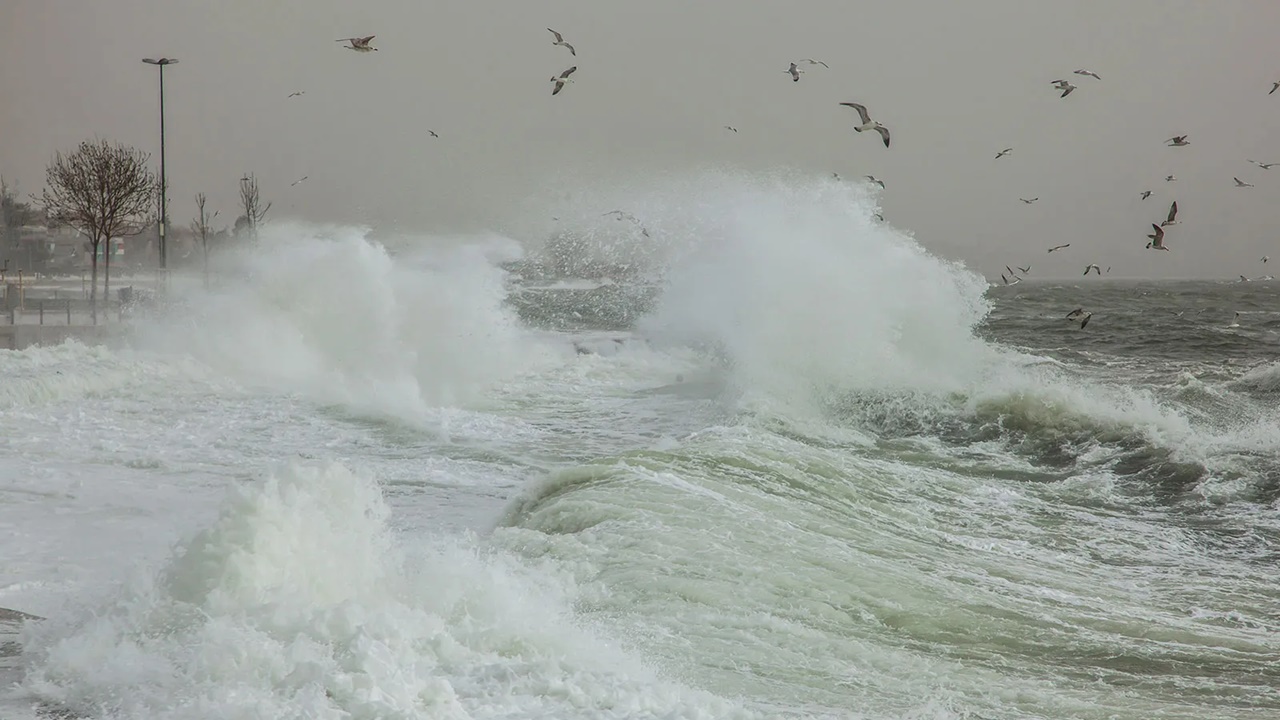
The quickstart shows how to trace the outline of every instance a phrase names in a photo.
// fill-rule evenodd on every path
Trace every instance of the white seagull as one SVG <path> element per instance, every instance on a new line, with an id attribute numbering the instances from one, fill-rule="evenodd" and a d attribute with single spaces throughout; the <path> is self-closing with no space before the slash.
<path id="1" fill-rule="evenodd" d="M 576 51 L 572 45 L 564 41 L 562 35 L 558 32 L 550 28 L 547 28 L 554 36 L 553 46 L 565 46 L 571 53 L 571 55 L 576 57 Z"/>
<path id="2" fill-rule="evenodd" d="M 287 99 L 299 96 L 305 94 L 305 91 L 295 91 L 287 96 Z"/>
<path id="3" fill-rule="evenodd" d="M 1160 225 L 1163 227 L 1170 226 L 1178 224 L 1176 217 L 1178 209 L 1177 203 L 1175 200 L 1171 205 L 1166 219 Z"/>
<path id="4" fill-rule="evenodd" d="M 372 35 L 359 38 L 354 37 L 335 40 L 338 42 L 349 42 L 350 46 L 343 46 L 358 52 L 378 51 L 378 48 L 370 47 L 369 43 L 376 35 Z"/>
<path id="5" fill-rule="evenodd" d="M 1064 98 L 1078 87 L 1065 80 L 1057 80 L 1052 83 L 1056 88 L 1063 91 L 1060 97 Z"/>
<path id="6" fill-rule="evenodd" d="M 1036 197 L 1035 198 L 1027 199 L 1023 198 L 1019 198 L 1023 203 L 1027 204 L 1031 204 L 1037 201 L 1040 198 Z"/>
<path id="7" fill-rule="evenodd" d="M 996 160 L 1004 156 L 1013 152 L 1013 148 L 1012 147 L 999 151 L 995 157 Z"/>
<path id="8" fill-rule="evenodd" d="M 1148 249 L 1170 250 L 1167 246 L 1165 246 L 1163 241 L 1165 232 L 1162 228 L 1152 223 L 1154 234 L 1146 236 L 1152 240 L 1145 247 Z"/>
<path id="9" fill-rule="evenodd" d="M 1173 182 L 1177 180 L 1176 176 L 1172 174 L 1166 176 L 1165 181 L 1168 182 Z"/>
<path id="10" fill-rule="evenodd" d="M 303 182 L 308 179 L 308 176 L 304 176 L 295 181 L 291 183 L 291 187 L 299 184 Z"/>
<path id="11" fill-rule="evenodd" d="M 806 62 L 812 65 L 821 65 L 825 68 L 829 69 L 829 65 L 827 63 L 813 59 L 803 59 L 799 62 Z"/>
<path id="12" fill-rule="evenodd" d="M 1152 191 L 1148 190 L 1141 192 L 1141 199 L 1144 200 L 1148 198 L 1152 193 Z"/>
<path id="13" fill-rule="evenodd" d="M 1269 261 L 1269 256 L 1264 256 L 1260 259 L 1263 264 Z"/>
<path id="14" fill-rule="evenodd" d="M 877 178 L 872 175 L 866 175 L 865 177 L 872 183 L 877 184 L 883 189 L 885 187 L 885 183 L 881 180 Z"/>
<path id="15" fill-rule="evenodd" d="M 1079 319 L 1081 320 L 1080 328 L 1083 329 L 1088 323 L 1092 315 L 1092 312 L 1086 312 L 1081 308 L 1077 308 L 1066 315 L 1066 319 L 1070 320 Z"/>
<path id="16" fill-rule="evenodd" d="M 1100 76 L 1095 72 L 1085 69 L 1078 69 L 1072 72 L 1076 74 L 1084 76 L 1089 76 L 1094 78 L 1098 80 L 1101 80 Z"/>
<path id="17" fill-rule="evenodd" d="M 1070 243 L 1066 243 L 1052 247 L 1047 250 L 1048 254 L 1058 250 L 1063 249 L 1070 247 Z"/>
<path id="18" fill-rule="evenodd" d="M 1273 93 L 1279 88 L 1280 88 L 1280 82 L 1273 82 L 1273 86 L 1271 90 L 1270 90 L 1268 94 L 1272 94 Z"/>
<path id="19" fill-rule="evenodd" d="M 1254 164 L 1262 169 L 1267 170 L 1276 165 L 1280 165 L 1280 163 L 1260 163 L 1256 161 L 1252 160 L 1247 161 Z"/>
<path id="20" fill-rule="evenodd" d="M 856 132 L 862 132 L 866 130 L 875 130 L 880 134 L 886 147 L 890 147 L 890 134 L 889 129 L 881 124 L 877 121 L 872 121 L 865 106 L 858 103 L 848 102 L 844 102 L 839 105 L 850 107 L 857 111 L 862 122 L 862 124 L 854 128 Z"/>
<path id="21" fill-rule="evenodd" d="M 554 88 L 552 92 L 553 96 L 559 93 L 566 83 L 572 82 L 572 80 L 568 77 L 577 70 L 577 66 L 574 66 L 562 72 L 559 76 L 554 76 L 550 78 L 550 82 L 554 83 Z"/>
<path id="22" fill-rule="evenodd" d="M 792 76 L 793 82 L 799 82 L 800 76 L 804 71 L 798 69 L 796 62 L 791 62 L 789 68 L 786 72 Z"/>
<path id="23" fill-rule="evenodd" d="M 1254 185 L 1241 180 L 1237 177 L 1233 177 L 1236 187 L 1254 187 Z"/>
<path id="24" fill-rule="evenodd" d="M 1086 276 L 1089 274 L 1090 270 L 1094 270 L 1099 275 L 1103 274 L 1100 268 L 1097 264 L 1088 264 L 1083 274 Z"/>
<path id="25" fill-rule="evenodd" d="M 1182 135 L 1178 136 L 1174 136 L 1165 142 L 1170 146 L 1178 147 L 1185 146 L 1190 144 L 1187 139 L 1188 135 Z"/>

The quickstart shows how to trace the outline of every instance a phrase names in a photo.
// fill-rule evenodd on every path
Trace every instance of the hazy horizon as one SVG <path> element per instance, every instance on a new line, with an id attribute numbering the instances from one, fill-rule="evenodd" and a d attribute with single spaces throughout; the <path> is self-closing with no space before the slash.
<path id="1" fill-rule="evenodd" d="M 418 234 L 499 231 L 521 239 L 530 199 L 555 191 L 573 194 L 701 167 L 734 167 L 748 172 L 786 168 L 852 180 L 871 173 L 887 182 L 880 199 L 886 219 L 935 253 L 997 278 L 1004 265 L 1032 264 L 1032 277 L 1069 278 L 1093 262 L 1131 279 L 1256 277 L 1270 270 L 1258 258 L 1273 254 L 1280 167 L 1266 171 L 1246 161 L 1279 162 L 1280 94 L 1267 95 L 1280 70 L 1270 33 L 1280 19 L 1280 3 L 1082 2 L 1056 6 L 989 0 L 952 5 L 916 2 L 857 6 L 834 1 L 750 6 L 718 0 L 691 7 L 667 0 L 627 8 L 568 1 L 485 7 L 462 3 L 290 1 L 266 6 L 235 0 L 214 6 L 134 0 L 92 5 L 64 0 L 12 0 L 0 8 L 0 94 L 0 173 L 26 195 L 39 192 L 50 157 L 94 136 L 127 143 L 159 157 L 157 70 L 140 59 L 169 55 L 182 61 L 165 72 L 166 144 L 172 223 L 184 226 L 194 213 L 193 194 L 204 191 L 222 219 L 235 218 L 238 177 L 255 172 L 274 218 L 373 226 L 378 233 Z M 888 150 L 874 133 L 858 134 L 844 100 L 861 102 L 894 133 Z M 1145 251 L 1145 236 L 1176 198 L 1182 223 L 1168 229 L 1169 253 Z M 335 39 L 371 33 L 378 53 L 353 53 Z M 575 82 L 553 98 L 547 78 L 573 65 Z M 821 59 L 831 67 L 809 66 L 798 84 L 785 74 L 789 61 Z M 561 31 L 579 55 L 553 45 L 547 26 Z M 1065 99 L 1050 84 L 1066 78 L 1079 88 Z M 1189 147 L 1167 148 L 1165 138 L 1188 134 Z M 1072 248 L 1046 256 L 1046 247 L 1069 242 Z M 1072 74 L 1078 67 L 1094 70 L 1103 80 Z M 1235 188 L 1233 176 L 1257 187 Z"/>

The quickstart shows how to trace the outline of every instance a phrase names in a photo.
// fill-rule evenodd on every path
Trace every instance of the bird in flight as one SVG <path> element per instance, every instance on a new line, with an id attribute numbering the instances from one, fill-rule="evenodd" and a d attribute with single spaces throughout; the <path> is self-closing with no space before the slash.
<path id="1" fill-rule="evenodd" d="M 1063 249 L 1070 247 L 1070 243 L 1059 245 L 1049 248 L 1047 252 L 1051 253 L 1058 250 Z"/>
<path id="2" fill-rule="evenodd" d="M 1233 177 L 1236 187 L 1254 187 L 1254 185 L 1241 180 L 1237 177 Z"/>
<path id="3" fill-rule="evenodd" d="M 1039 197 L 1034 197 L 1036 198 L 1027 199 L 1023 198 L 1019 198 L 1023 203 L 1028 204 L 1032 204 L 1037 201 L 1038 201 Z"/>
<path id="4" fill-rule="evenodd" d="M 439 138 L 439 135 L 433 130 L 428 130 L 430 136 L 435 138 Z"/>
<path id="5" fill-rule="evenodd" d="M 1178 224 L 1176 217 L 1178 209 L 1176 200 L 1171 205 L 1166 220 L 1161 222 L 1161 227 L 1170 226 Z"/>
<path id="6" fill-rule="evenodd" d="M 1273 86 L 1271 90 L 1270 90 L 1268 94 L 1272 94 L 1273 93 L 1279 88 L 1280 88 L 1280 82 L 1273 82 Z"/>
<path id="7" fill-rule="evenodd" d="M 1147 236 L 1151 241 L 1145 246 L 1148 249 L 1170 250 L 1164 243 L 1164 239 L 1165 231 L 1158 225 L 1152 224 L 1155 233 Z"/>
<path id="8" fill-rule="evenodd" d="M 1141 199 L 1144 200 L 1148 198 L 1152 193 L 1152 191 L 1148 190 L 1141 192 Z"/>
<path id="9" fill-rule="evenodd" d="M 308 176 L 304 176 L 295 181 L 291 183 L 291 187 L 299 184 L 303 182 L 308 179 Z"/>
<path id="10" fill-rule="evenodd" d="M 1099 275 L 1103 274 L 1100 268 L 1097 264 L 1090 264 L 1086 266 L 1083 275 L 1087 276 L 1091 270 L 1095 271 Z"/>
<path id="11" fill-rule="evenodd" d="M 1078 69 L 1072 72 L 1076 74 L 1084 76 L 1089 76 L 1094 78 L 1098 80 L 1101 80 L 1100 76 L 1095 72 L 1085 69 Z"/>
<path id="12" fill-rule="evenodd" d="M 885 188 L 885 183 L 881 180 L 877 178 L 872 175 L 866 175 L 865 178 L 869 180 L 869 182 L 879 185 L 882 189 Z"/>
<path id="13" fill-rule="evenodd" d="M 552 92 L 553 96 L 559 93 L 567 82 L 573 82 L 568 77 L 577 70 L 577 66 L 574 66 L 562 72 L 559 76 L 554 76 L 549 80 L 554 84 L 554 88 Z"/>
<path id="14" fill-rule="evenodd" d="M 295 91 L 287 96 L 287 99 L 299 96 L 305 94 L 305 91 Z"/>
<path id="15" fill-rule="evenodd" d="M 1065 80 L 1057 80 L 1052 83 L 1058 90 L 1063 91 L 1059 98 L 1064 98 L 1078 87 Z"/>
<path id="16" fill-rule="evenodd" d="M 725 124 L 724 129 L 737 133 L 738 131 L 737 129 L 731 126 Z"/>
<path id="17" fill-rule="evenodd" d="M 886 148 L 890 146 L 890 134 L 889 129 L 877 121 L 872 121 L 865 106 L 858 103 L 848 102 L 844 102 L 839 105 L 850 107 L 857 111 L 861 120 L 862 124 L 853 128 L 858 132 L 862 132 L 866 130 L 874 130 L 880 134 Z"/>
<path id="18" fill-rule="evenodd" d="M 1012 147 L 999 151 L 995 157 L 996 160 L 1004 156 L 1013 152 L 1013 148 Z"/>
<path id="19" fill-rule="evenodd" d="M 378 49 L 369 45 L 370 41 L 377 36 L 372 35 L 359 38 L 354 37 L 335 40 L 338 42 L 349 42 L 351 45 L 343 46 L 358 52 L 378 51 Z"/>
<path id="20" fill-rule="evenodd" d="M 1178 147 L 1185 146 L 1190 144 L 1187 139 L 1188 135 L 1182 135 L 1178 136 L 1174 136 L 1165 142 L 1170 146 Z"/>
<path id="21" fill-rule="evenodd" d="M 796 62 L 791 62 L 789 68 L 786 72 L 792 76 L 793 82 L 799 82 L 800 76 L 804 71 L 798 69 Z"/>
<path id="22" fill-rule="evenodd" d="M 553 46 L 564 46 L 570 51 L 572 56 L 576 57 L 576 51 L 572 45 L 564 41 L 562 35 L 558 32 L 550 28 L 547 28 L 554 36 Z"/>
<path id="23" fill-rule="evenodd" d="M 1256 161 L 1252 160 L 1247 161 L 1265 170 L 1269 169 L 1274 166 L 1280 165 L 1280 163 L 1260 163 Z"/>
<path id="24" fill-rule="evenodd" d="M 813 59 L 803 59 L 799 62 L 806 62 L 811 65 L 821 65 L 825 68 L 829 69 L 829 65 L 825 62 Z"/>
<path id="25" fill-rule="evenodd" d="M 1088 323 L 1092 315 L 1092 312 L 1085 312 L 1082 308 L 1078 308 L 1067 314 L 1066 319 L 1070 320 L 1079 319 L 1081 320 L 1080 328 L 1083 329 Z"/>

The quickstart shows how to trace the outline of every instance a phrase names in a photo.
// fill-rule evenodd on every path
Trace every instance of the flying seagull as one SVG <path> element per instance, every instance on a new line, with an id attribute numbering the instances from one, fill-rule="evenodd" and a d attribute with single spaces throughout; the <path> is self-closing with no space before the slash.
<path id="1" fill-rule="evenodd" d="M 728 125 L 724 125 L 724 129 L 729 130 L 735 133 L 739 132 L 738 131 L 737 129 Z"/>
<path id="2" fill-rule="evenodd" d="M 564 41 L 562 35 L 558 32 L 550 28 L 546 28 L 553 34 L 555 39 L 552 46 L 565 46 L 571 53 L 571 55 L 576 57 L 576 51 L 572 45 Z"/>
<path id="3" fill-rule="evenodd" d="M 308 179 L 308 176 L 304 176 L 295 181 L 291 183 L 291 187 L 299 184 L 303 182 Z"/>
<path id="4" fill-rule="evenodd" d="M 793 82 L 798 82 L 800 78 L 800 74 L 804 72 L 804 71 L 798 69 L 796 62 L 791 62 L 789 69 L 785 72 L 787 72 L 792 76 Z"/>
<path id="5" fill-rule="evenodd" d="M 439 135 L 433 130 L 428 130 L 429 133 L 431 137 L 439 138 Z"/>
<path id="6" fill-rule="evenodd" d="M 1049 248 L 1047 252 L 1051 253 L 1058 250 L 1070 247 L 1070 243 L 1067 243 Z"/>
<path id="7" fill-rule="evenodd" d="M 1178 136 L 1174 136 L 1165 142 L 1170 146 L 1178 147 L 1185 146 L 1190 144 L 1187 139 L 1188 135 L 1182 135 Z"/>
<path id="8" fill-rule="evenodd" d="M 553 76 L 549 81 L 555 84 L 552 94 L 553 96 L 559 93 L 567 82 L 573 82 L 568 77 L 577 70 L 577 66 L 574 66 L 562 72 L 559 76 Z"/>
<path id="9" fill-rule="evenodd" d="M 1031 204 L 1035 202 L 1040 198 L 1036 197 L 1035 198 L 1027 199 L 1023 198 L 1019 198 L 1023 203 L 1027 204 Z"/>
<path id="10" fill-rule="evenodd" d="M 287 96 L 287 99 L 299 96 L 305 94 L 305 91 L 297 91 L 292 93 Z"/>
<path id="11" fill-rule="evenodd" d="M 829 65 L 827 63 L 813 59 L 803 59 L 799 62 L 806 62 L 812 65 L 821 65 L 825 68 L 829 69 Z"/>
<path id="12" fill-rule="evenodd" d="M 1020 283 L 1022 279 L 1014 275 L 1012 281 L 1003 274 L 1001 274 L 1001 278 L 1005 285 L 1010 285 Z"/>
<path id="13" fill-rule="evenodd" d="M 1237 177 L 1233 177 L 1236 187 L 1255 187 L 1252 184 L 1242 181 Z"/>
<path id="14" fill-rule="evenodd" d="M 1166 176 L 1165 181 L 1168 182 L 1173 182 L 1177 180 L 1176 176 L 1172 174 Z"/>
<path id="15" fill-rule="evenodd" d="M 862 124 L 854 128 L 856 132 L 861 132 L 865 130 L 874 130 L 878 132 L 883 139 L 886 149 L 890 144 L 890 133 L 888 128 L 882 125 L 877 121 L 872 121 L 865 106 L 859 103 L 845 102 L 839 105 L 850 107 L 857 111 L 862 122 Z"/>
<path id="16" fill-rule="evenodd" d="M 615 208 L 615 210 L 602 214 L 602 217 L 614 215 L 619 222 L 624 219 L 628 220 L 640 227 L 642 235 L 649 238 L 649 233 L 640 220 L 630 213 Z"/>
<path id="17" fill-rule="evenodd" d="M 1144 200 L 1148 198 L 1152 193 L 1152 191 L 1148 190 L 1141 192 L 1141 199 Z"/>
<path id="18" fill-rule="evenodd" d="M 1260 163 L 1256 161 L 1252 160 L 1247 161 L 1265 170 L 1267 170 L 1276 165 L 1280 165 L 1280 163 Z"/>
<path id="19" fill-rule="evenodd" d="M 1082 324 L 1080 326 L 1082 330 L 1087 325 L 1092 314 L 1092 312 L 1086 312 L 1081 308 L 1077 308 L 1066 315 L 1065 319 L 1071 320 L 1080 319 Z"/>
<path id="20" fill-rule="evenodd" d="M 865 177 L 872 183 L 877 184 L 883 189 L 885 187 L 885 183 L 881 180 L 877 178 L 872 175 L 866 175 Z"/>
<path id="21" fill-rule="evenodd" d="M 1175 200 L 1171 205 L 1166 220 L 1161 222 L 1161 227 L 1170 226 L 1178 224 L 1176 217 L 1178 209 L 1177 203 Z"/>
<path id="22" fill-rule="evenodd" d="M 1164 243 L 1164 239 L 1165 231 L 1158 225 L 1152 224 L 1155 233 L 1147 236 L 1151 241 L 1145 246 L 1148 249 L 1170 250 Z"/>
<path id="23" fill-rule="evenodd" d="M 1280 82 L 1273 82 L 1273 86 L 1271 90 L 1270 90 L 1268 94 L 1272 94 L 1273 93 L 1279 88 L 1280 88 Z"/>
<path id="24" fill-rule="evenodd" d="M 1057 80 L 1052 83 L 1059 90 L 1063 91 L 1060 98 L 1064 98 L 1078 87 L 1065 80 Z"/>
<path id="25" fill-rule="evenodd" d="M 1096 271 L 1098 275 L 1102 274 L 1101 268 L 1096 264 L 1087 265 L 1083 274 L 1085 276 L 1089 275 L 1090 270 Z"/>
<path id="26" fill-rule="evenodd" d="M 1261 262 L 1265 264 L 1265 263 L 1269 261 L 1269 256 L 1264 256 L 1261 258 Z"/>
<path id="27" fill-rule="evenodd" d="M 1098 80 L 1101 80 L 1100 76 L 1095 72 L 1085 69 L 1078 69 L 1072 72 L 1076 74 L 1084 76 L 1089 76 L 1094 78 Z"/>
<path id="28" fill-rule="evenodd" d="M 378 51 L 378 48 L 370 47 L 369 43 L 376 35 L 371 35 L 366 37 L 358 38 L 353 37 L 335 40 L 338 42 L 349 42 L 350 46 L 343 46 L 358 52 Z"/>
<path id="29" fill-rule="evenodd" d="M 1019 271 L 1024 274 L 1029 273 L 1029 271 L 1031 267 L 1029 264 L 1026 268 L 1021 267 L 1017 267 Z"/>
<path id="30" fill-rule="evenodd" d="M 1013 152 L 1013 148 L 1012 147 L 999 151 L 995 157 L 995 159 L 999 159 L 1003 156 Z"/>

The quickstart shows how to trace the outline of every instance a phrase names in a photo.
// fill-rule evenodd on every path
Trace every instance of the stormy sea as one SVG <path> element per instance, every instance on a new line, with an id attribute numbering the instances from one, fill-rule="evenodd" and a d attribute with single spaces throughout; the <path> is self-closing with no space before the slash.
<path id="1" fill-rule="evenodd" d="M 120 719 L 606 719 L 610 718 L 1201 719 L 1280 717 L 1280 295 L 1275 282 L 1118 280 L 1109 275 L 997 285 L 876 217 L 876 198 L 863 186 L 803 177 L 746 177 L 725 173 L 628 193 L 575 195 L 514 231 L 482 236 L 371 237 L 368 228 L 271 221 L 256 248 L 218 253 L 208 289 L 197 271 L 174 274 L 162 299 L 105 345 L 69 343 L 0 354 L 0 606 L 31 614 L 9 647 L 3 716 Z"/>

